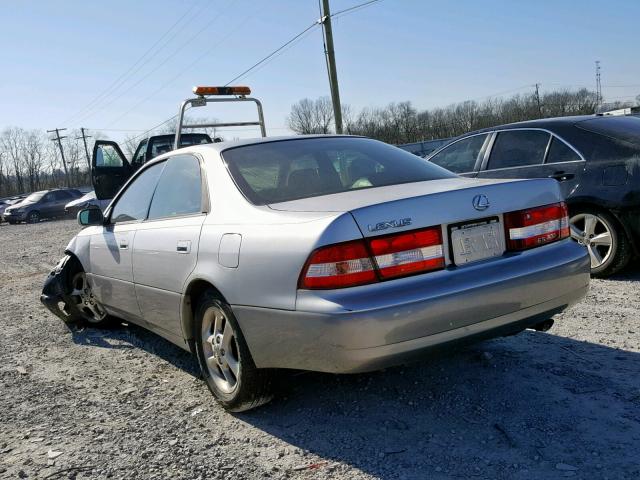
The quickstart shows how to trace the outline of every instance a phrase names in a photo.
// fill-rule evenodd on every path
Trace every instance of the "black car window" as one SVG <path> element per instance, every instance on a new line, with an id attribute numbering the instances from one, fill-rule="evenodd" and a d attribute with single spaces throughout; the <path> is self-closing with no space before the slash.
<path id="1" fill-rule="evenodd" d="M 57 200 L 63 200 L 72 198 L 72 196 L 69 192 L 61 190 L 54 192 L 56 201 Z"/>
<path id="2" fill-rule="evenodd" d="M 150 167 L 141 172 L 126 189 L 122 195 L 120 196 L 112 210 L 111 217 L 111 222 L 116 223 L 128 221 L 140 221 L 146 219 L 150 201 L 152 197 L 165 162 L 161 162 Z"/>
<path id="3" fill-rule="evenodd" d="M 191 155 L 178 155 L 168 160 L 159 181 L 151 202 L 148 218 L 153 219 L 171 217 L 202 212 L 202 200 L 201 173 L 198 159 Z"/>
<path id="4" fill-rule="evenodd" d="M 474 171 L 475 164 L 481 151 L 488 134 L 476 135 L 458 141 L 445 148 L 428 160 L 455 173 L 462 173 Z"/>
<path id="5" fill-rule="evenodd" d="M 262 205 L 343 192 L 359 189 L 455 177 L 452 173 L 410 153 L 382 142 L 364 138 L 348 137 L 323 137 L 319 138 L 305 138 L 245 145 L 223 151 L 222 155 L 237 186 L 252 203 Z"/>
<path id="6" fill-rule="evenodd" d="M 581 160 L 580 156 L 571 148 L 567 144 L 555 137 L 552 138 L 552 139 L 547 158 L 547 163 L 560 163 L 564 162 L 577 161 Z"/>
<path id="7" fill-rule="evenodd" d="M 513 130 L 499 132 L 492 148 L 488 164 L 487 169 L 494 169 L 535 165 L 542 164 L 547 146 L 549 141 L 550 135 L 544 131 L 534 130 Z"/>

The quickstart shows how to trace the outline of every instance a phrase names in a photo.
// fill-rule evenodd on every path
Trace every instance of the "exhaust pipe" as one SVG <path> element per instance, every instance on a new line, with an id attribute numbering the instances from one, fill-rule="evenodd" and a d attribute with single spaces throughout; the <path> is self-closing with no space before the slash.
<path id="1" fill-rule="evenodd" d="M 532 328 L 537 331 L 544 332 L 548 331 L 554 324 L 554 320 L 550 319 L 544 321 L 534 325 Z"/>

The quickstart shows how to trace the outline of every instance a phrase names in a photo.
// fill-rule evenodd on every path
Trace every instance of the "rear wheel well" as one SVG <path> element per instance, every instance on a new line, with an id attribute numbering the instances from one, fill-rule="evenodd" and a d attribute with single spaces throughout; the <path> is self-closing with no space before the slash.
<path id="1" fill-rule="evenodd" d="M 572 216 L 579 212 L 582 212 L 586 210 L 596 212 L 602 212 L 611 215 L 617 224 L 617 226 L 624 233 L 631 244 L 633 252 L 637 255 L 640 255 L 639 245 L 633 240 L 633 233 L 628 226 L 620 217 L 616 210 L 605 207 L 586 201 L 580 201 L 573 203 L 568 203 L 569 214 Z"/>
<path id="2" fill-rule="evenodd" d="M 220 291 L 210 282 L 202 279 L 198 279 L 191 282 L 185 291 L 182 309 L 182 323 L 184 335 L 188 342 L 190 350 L 195 353 L 193 338 L 193 325 L 198 304 L 205 292 L 212 291 L 220 298 L 224 300 L 224 298 Z"/>

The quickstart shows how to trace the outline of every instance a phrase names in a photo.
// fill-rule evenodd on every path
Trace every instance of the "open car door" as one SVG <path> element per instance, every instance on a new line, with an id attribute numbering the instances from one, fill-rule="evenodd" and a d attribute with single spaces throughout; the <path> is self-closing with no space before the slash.
<path id="1" fill-rule="evenodd" d="M 91 168 L 91 178 L 97 200 L 103 200 L 112 199 L 125 182 L 127 181 L 133 172 L 131 165 L 127 160 L 117 143 L 111 141 L 101 140 L 97 140 L 94 145 Z"/>

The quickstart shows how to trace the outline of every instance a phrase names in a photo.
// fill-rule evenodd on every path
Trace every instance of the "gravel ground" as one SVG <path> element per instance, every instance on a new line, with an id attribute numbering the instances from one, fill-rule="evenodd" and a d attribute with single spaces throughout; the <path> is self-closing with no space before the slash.
<path id="1" fill-rule="evenodd" d="M 636 479 L 640 477 L 640 272 L 638 265 L 613 280 L 594 280 L 587 299 L 556 319 L 556 326 L 548 333 L 526 332 L 517 336 L 489 341 L 412 365 L 359 376 L 284 373 L 281 396 L 263 409 L 232 416 L 216 405 L 198 374 L 197 363 L 190 355 L 155 335 L 131 325 L 105 331 L 70 331 L 37 301 L 45 277 L 78 227 L 72 220 L 33 225 L 0 226 L 1 263 L 0 278 L 0 478 L 286 478 L 411 479 L 434 478 L 546 479 L 558 477 Z"/>

